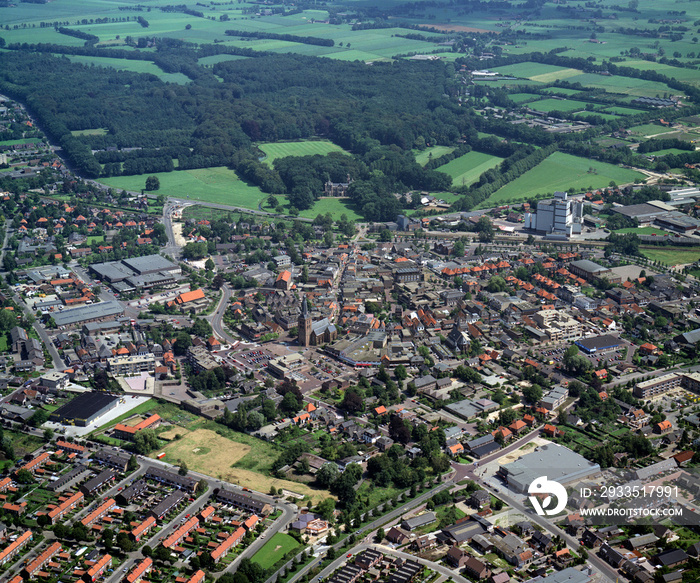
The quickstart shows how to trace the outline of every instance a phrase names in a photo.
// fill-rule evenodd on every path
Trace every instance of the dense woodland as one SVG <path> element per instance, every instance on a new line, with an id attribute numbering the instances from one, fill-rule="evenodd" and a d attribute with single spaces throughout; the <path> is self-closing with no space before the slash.
<path id="1" fill-rule="evenodd" d="M 155 51 L 98 48 L 87 38 L 85 46 L 32 45 L 10 46 L 11 50 L 0 54 L 0 91 L 26 103 L 52 141 L 60 145 L 69 162 L 85 177 L 144 174 L 225 165 L 235 169 L 243 179 L 269 193 L 286 194 L 294 209 L 308 209 L 322 193 L 323 182 L 353 180 L 349 193 L 359 211 L 369 220 L 393 220 L 407 202 L 400 195 L 410 190 L 451 191 L 464 194 L 454 208 L 468 210 L 557 150 L 598 160 L 647 168 L 700 162 L 700 154 L 691 151 L 650 162 L 643 154 L 651 148 L 689 147 L 656 139 L 638 151 L 600 147 L 590 138 L 622 128 L 621 123 L 589 115 L 593 128 L 582 133 L 557 135 L 478 113 L 475 106 L 485 99 L 495 106 L 514 107 L 505 89 L 474 86 L 471 101 L 461 104 L 455 98 L 459 90 L 455 66 L 480 67 L 480 61 L 466 56 L 454 63 L 404 61 L 367 64 L 289 54 L 277 55 L 210 45 L 198 46 L 166 39 L 157 40 Z M 663 82 L 673 89 L 685 92 L 693 103 L 700 103 L 700 90 L 659 73 L 558 55 L 554 52 L 494 57 L 492 67 L 530 61 Z M 255 142 L 302 139 L 314 137 L 329 139 L 352 154 L 279 159 L 272 168 L 262 163 Z M 77 64 L 48 52 L 151 60 L 165 71 L 185 73 L 193 82 L 183 85 L 165 83 L 155 76 Z M 499 166 L 483 173 L 475 185 L 454 188 L 449 177 L 435 169 L 473 149 L 506 158 Z M 437 144 L 458 146 L 454 152 L 432 160 L 424 167 L 416 163 L 411 150 Z M 247 58 L 220 62 L 208 69 L 197 64 L 197 58 L 218 53 L 233 53 Z M 659 115 L 653 110 L 626 118 L 625 123 L 643 123 Z M 608 93 L 587 93 L 592 108 L 608 102 Z M 72 135 L 70 131 L 105 128 L 106 135 Z M 683 109 L 682 116 L 700 111 L 697 104 Z M 478 139 L 478 130 L 501 138 Z M 60 33 L 73 35 L 72 29 L 60 28 Z"/>

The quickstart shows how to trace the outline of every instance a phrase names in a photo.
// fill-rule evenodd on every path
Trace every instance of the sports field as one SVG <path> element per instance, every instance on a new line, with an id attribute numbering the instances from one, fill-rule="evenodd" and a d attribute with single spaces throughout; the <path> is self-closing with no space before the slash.
<path id="1" fill-rule="evenodd" d="M 454 186 L 470 185 L 477 181 L 480 175 L 484 172 L 496 166 L 503 161 L 503 158 L 475 151 L 472 151 L 436 169 L 439 171 L 445 173 L 452 177 Z"/>
<path id="2" fill-rule="evenodd" d="M 582 158 L 559 152 L 555 152 L 537 166 L 497 191 L 485 201 L 480 204 L 478 208 L 485 208 L 508 201 L 520 201 L 539 195 L 553 194 L 554 191 L 563 191 L 571 188 L 580 189 L 599 188 L 608 186 L 611 180 L 621 184 L 632 182 L 637 178 L 643 178 L 642 174 L 610 164 Z M 588 171 L 593 168 L 593 172 Z"/>
<path id="3" fill-rule="evenodd" d="M 329 141 L 322 140 L 310 141 L 286 142 L 266 143 L 257 145 L 259 149 L 264 152 L 265 156 L 264 162 L 271 166 L 276 159 L 293 156 L 325 155 L 331 152 L 339 152 L 348 154 L 344 149 Z"/>
<path id="4" fill-rule="evenodd" d="M 441 146 L 437 145 L 423 150 L 413 150 L 417 164 L 424 166 L 432 159 L 438 158 L 448 153 L 451 153 L 456 148 L 448 146 Z"/>
<path id="5" fill-rule="evenodd" d="M 154 174 L 160 180 L 160 189 L 156 192 L 163 195 L 254 209 L 258 209 L 258 204 L 268 196 L 259 189 L 249 185 L 239 179 L 235 172 L 225 167 L 214 167 L 210 168 L 168 172 Z M 100 179 L 102 183 L 115 188 L 135 191 L 139 191 L 145 187 L 145 180 L 149 174 L 130 176 L 123 176 Z"/>
<path id="6" fill-rule="evenodd" d="M 298 547 L 299 543 L 291 536 L 285 533 L 275 533 L 265 544 L 252 558 L 251 560 L 265 569 L 272 567 L 278 561 L 288 552 Z"/>
<path id="7" fill-rule="evenodd" d="M 689 264 L 700 260 L 700 249 L 686 249 L 658 247 L 651 248 L 649 247 L 640 247 L 640 251 L 644 256 L 653 261 L 658 261 L 663 264 L 671 266 Z"/>
<path id="8" fill-rule="evenodd" d="M 521 78 L 525 78 L 542 83 L 551 83 L 557 80 L 564 80 L 581 74 L 582 70 L 559 67 L 561 66 L 544 64 L 533 62 L 513 64 L 495 68 L 492 70 L 505 74 Z"/>

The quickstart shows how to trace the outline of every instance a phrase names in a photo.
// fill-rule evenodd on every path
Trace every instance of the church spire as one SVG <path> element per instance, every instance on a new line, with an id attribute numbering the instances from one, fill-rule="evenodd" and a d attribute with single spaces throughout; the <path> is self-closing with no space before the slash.
<path id="1" fill-rule="evenodd" d="M 304 297 L 302 305 L 301 316 L 305 319 L 309 317 L 308 305 L 306 297 Z"/>

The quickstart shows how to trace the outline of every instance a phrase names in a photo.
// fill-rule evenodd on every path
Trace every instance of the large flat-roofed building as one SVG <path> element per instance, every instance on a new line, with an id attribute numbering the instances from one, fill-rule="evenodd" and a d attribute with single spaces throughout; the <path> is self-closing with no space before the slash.
<path id="1" fill-rule="evenodd" d="M 134 375 L 143 372 L 155 371 L 155 356 L 152 354 L 139 355 L 119 356 L 107 359 L 109 370 L 115 375 Z"/>
<path id="2" fill-rule="evenodd" d="M 525 228 L 534 230 L 538 233 L 545 234 L 563 235 L 568 237 L 574 234 L 580 234 L 583 221 L 583 203 L 568 199 L 568 193 L 557 191 L 551 201 L 538 201 L 536 213 L 525 213 Z"/>
<path id="3" fill-rule="evenodd" d="M 267 365 L 267 368 L 270 373 L 276 377 L 282 379 L 289 378 L 289 376 L 293 371 L 298 370 L 304 365 L 305 361 L 304 357 L 298 353 L 291 353 L 293 354 L 284 355 L 269 361 Z"/>
<path id="4" fill-rule="evenodd" d="M 600 466 L 590 462 L 582 456 L 563 446 L 556 444 L 548 444 L 537 448 L 534 452 L 524 455 L 514 462 L 502 465 L 497 473 L 505 480 L 510 488 L 520 493 L 525 493 L 533 481 L 538 477 L 545 476 L 550 480 L 565 484 L 597 475 L 600 471 Z"/>
<path id="5" fill-rule="evenodd" d="M 119 402 L 119 398 L 107 393 L 91 391 L 79 395 L 69 402 L 56 409 L 50 416 L 49 420 L 66 425 L 87 426 L 95 420 L 117 406 Z"/>
<path id="6" fill-rule="evenodd" d="M 612 350 L 624 344 L 624 341 L 612 335 L 600 335 L 595 337 L 583 338 L 578 340 L 574 343 L 585 352 L 589 354 L 611 350 Z"/>
<path id="7" fill-rule="evenodd" d="M 136 273 L 119 261 L 111 261 L 113 262 L 98 263 L 90 266 L 90 270 L 101 279 L 110 283 L 114 283 L 125 280 L 128 277 L 136 275 Z"/>
<path id="8" fill-rule="evenodd" d="M 633 392 L 634 396 L 638 398 L 651 398 L 665 393 L 673 389 L 680 387 L 696 393 L 700 393 L 700 373 L 684 372 L 682 373 L 670 373 L 644 381 L 635 385 Z"/>
<path id="9" fill-rule="evenodd" d="M 589 260 L 582 259 L 570 262 L 569 269 L 573 274 L 589 281 L 592 281 L 611 273 L 610 269 L 594 262 Z"/>
<path id="10" fill-rule="evenodd" d="M 181 268 L 176 264 L 157 254 L 131 258 L 122 260 L 122 263 L 139 275 L 144 275 L 163 271 L 170 272 L 177 274 L 181 274 Z"/>
<path id="11" fill-rule="evenodd" d="M 82 306 L 77 308 L 68 309 L 52 313 L 52 317 L 58 326 L 68 326 L 90 322 L 95 322 L 107 319 L 111 319 L 124 313 L 124 309 L 122 305 L 115 301 L 101 302 L 95 304 Z"/>

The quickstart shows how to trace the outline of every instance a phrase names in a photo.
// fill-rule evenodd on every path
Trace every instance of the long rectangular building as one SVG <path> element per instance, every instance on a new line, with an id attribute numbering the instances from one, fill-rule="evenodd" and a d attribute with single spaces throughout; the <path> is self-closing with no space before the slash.
<path id="1" fill-rule="evenodd" d="M 180 542 L 193 530 L 199 526 L 199 519 L 196 517 L 191 517 L 164 540 L 162 544 L 165 548 L 171 548 L 175 546 Z"/>
<path id="2" fill-rule="evenodd" d="M 127 583 L 137 583 L 142 580 L 145 576 L 150 570 L 153 564 L 151 557 L 146 557 L 135 566 L 131 571 L 125 578 Z"/>
<path id="3" fill-rule="evenodd" d="M 84 498 L 83 492 L 77 492 L 71 496 L 48 513 L 48 517 L 51 524 L 54 524 L 62 519 L 65 514 L 69 512 L 79 504 Z"/>
<path id="4" fill-rule="evenodd" d="M 89 583 L 93 582 L 101 576 L 112 564 L 112 558 L 110 554 L 105 554 L 87 570 L 83 576 L 83 579 Z"/>
<path id="5" fill-rule="evenodd" d="M 215 563 L 217 563 L 224 557 L 225 557 L 232 548 L 239 544 L 245 535 L 245 528 L 239 527 L 235 532 L 231 534 L 211 552 L 211 556 Z"/>
<path id="6" fill-rule="evenodd" d="M 158 481 L 187 491 L 194 492 L 199 482 L 199 480 L 185 476 L 181 476 L 175 472 L 171 472 L 160 468 L 150 467 L 146 470 L 145 476 Z"/>
<path id="7" fill-rule="evenodd" d="M 23 533 L 13 542 L 0 553 L 0 565 L 4 565 L 20 552 L 33 538 L 33 534 L 31 530 L 28 530 Z"/>
<path id="8" fill-rule="evenodd" d="M 26 575 L 30 578 L 58 553 L 61 549 L 61 543 L 57 542 L 54 542 L 35 559 L 28 564 L 25 568 Z"/>
<path id="9" fill-rule="evenodd" d="M 129 457 L 111 452 L 105 449 L 102 449 L 92 455 L 92 459 L 104 465 L 106 465 L 121 471 L 126 471 L 129 461 Z"/>
<path id="10" fill-rule="evenodd" d="M 272 506 L 264 500 L 253 496 L 247 493 L 235 492 L 223 489 L 219 489 L 216 495 L 217 500 L 226 504 L 230 504 L 234 506 L 260 515 L 265 516 L 272 511 Z"/>
<path id="11" fill-rule="evenodd" d="M 85 427 L 101 416 L 117 406 L 119 403 L 119 398 L 108 393 L 93 391 L 89 391 L 81 394 L 57 409 L 50 416 L 49 420 L 66 425 L 74 425 Z"/>
<path id="12" fill-rule="evenodd" d="M 19 470 L 26 470 L 33 474 L 47 462 L 50 458 L 51 453 L 45 452 L 34 458 L 22 466 Z"/>
<path id="13" fill-rule="evenodd" d="M 136 542 L 139 542 L 141 537 L 147 534 L 156 524 L 156 519 L 152 516 L 148 516 L 145 520 L 131 530 L 130 537 Z"/>
<path id="14" fill-rule="evenodd" d="M 110 498 L 102 503 L 100 506 L 91 512 L 85 517 L 80 521 L 84 526 L 89 527 L 101 518 L 117 505 L 116 504 L 115 500 Z"/>
<path id="15" fill-rule="evenodd" d="M 110 469 L 105 469 L 96 476 L 80 486 L 80 491 L 86 496 L 92 495 L 105 485 L 107 483 L 116 477 L 116 473 Z"/>
<path id="16" fill-rule="evenodd" d="M 180 489 L 170 494 L 148 512 L 148 515 L 160 520 L 174 508 L 184 501 L 187 496 Z"/>
<path id="17" fill-rule="evenodd" d="M 117 439 L 132 441 L 137 432 L 145 429 L 158 427 L 161 421 L 161 416 L 154 414 L 145 419 L 133 426 L 128 426 L 120 423 L 115 426 L 114 435 Z"/>

